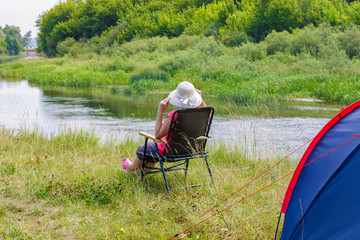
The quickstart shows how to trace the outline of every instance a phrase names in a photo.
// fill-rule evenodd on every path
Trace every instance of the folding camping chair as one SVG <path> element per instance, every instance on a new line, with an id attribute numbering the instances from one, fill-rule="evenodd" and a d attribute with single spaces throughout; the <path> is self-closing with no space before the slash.
<path id="1" fill-rule="evenodd" d="M 214 115 L 214 107 L 200 107 L 202 108 L 184 109 L 176 110 L 172 117 L 167 139 L 171 139 L 168 142 L 161 139 L 157 139 L 153 136 L 143 132 L 138 133 L 145 137 L 145 145 L 143 154 L 144 158 L 141 171 L 142 179 L 149 174 L 158 173 L 162 173 L 165 183 L 167 191 L 170 192 L 169 185 L 166 176 L 166 172 L 181 170 L 185 170 L 185 180 L 187 175 L 189 160 L 196 158 L 204 158 L 213 185 L 214 182 L 208 161 L 208 154 L 205 150 L 213 115 Z M 156 142 L 161 142 L 165 143 L 164 155 L 157 154 L 159 156 L 150 156 L 146 154 L 146 149 L 148 138 Z M 158 160 L 160 164 L 160 167 L 149 167 L 145 165 L 148 160 Z M 196 187 L 202 185 L 197 183 L 197 185 L 186 186 L 183 188 Z M 169 167 L 164 167 L 165 163 Z"/>

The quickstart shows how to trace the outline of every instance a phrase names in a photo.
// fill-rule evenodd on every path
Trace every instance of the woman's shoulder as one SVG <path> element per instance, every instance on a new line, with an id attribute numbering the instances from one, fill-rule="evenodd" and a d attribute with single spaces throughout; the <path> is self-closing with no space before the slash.
<path id="1" fill-rule="evenodd" d="M 175 109 L 171 111 L 170 111 L 168 115 L 165 117 L 170 117 L 171 118 L 176 111 L 180 109 Z"/>

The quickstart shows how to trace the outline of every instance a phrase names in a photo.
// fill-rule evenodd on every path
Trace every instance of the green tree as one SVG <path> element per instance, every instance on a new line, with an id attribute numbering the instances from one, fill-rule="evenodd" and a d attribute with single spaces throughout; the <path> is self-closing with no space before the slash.
<path id="1" fill-rule="evenodd" d="M 355 1 L 354 3 L 353 1 L 348 9 L 349 20 L 354 23 L 358 25 L 360 25 L 360 1 Z"/>
<path id="2" fill-rule="evenodd" d="M 63 23 L 70 19 L 70 14 L 74 11 L 76 7 L 76 3 L 71 0 L 64 2 L 60 2 L 55 6 L 51 9 L 40 15 L 36 22 L 36 26 L 39 27 L 40 32 L 38 34 L 40 46 L 38 50 L 40 51 L 44 51 L 47 56 L 54 56 L 56 53 L 56 47 L 57 43 L 66 38 L 66 36 L 70 37 L 72 33 L 66 29 L 66 32 L 57 30 L 53 33 L 55 26 L 61 23 Z M 65 36 L 60 36 L 59 32 Z"/>
<path id="3" fill-rule="evenodd" d="M 339 1 L 333 0 L 334 1 L 322 0 L 302 0 L 301 4 L 301 8 L 303 12 L 303 14 L 304 20 L 306 24 L 313 24 L 317 26 L 324 22 L 328 22 L 332 25 L 336 25 L 341 23 L 343 19 L 341 13 L 344 10 L 340 8 L 343 6 L 337 2 Z M 337 6 L 335 6 L 335 3 L 338 3 Z"/>
<path id="4" fill-rule="evenodd" d="M 267 31 L 275 30 L 279 32 L 286 30 L 288 31 L 295 28 L 302 27 L 302 14 L 301 10 L 298 5 L 297 0 L 289 0 L 285 1 L 281 0 L 272 0 L 269 4 L 267 10 L 265 14 L 266 15 Z"/>
<path id="5" fill-rule="evenodd" d="M 0 54 L 5 54 L 7 49 L 7 45 L 6 38 L 4 36 L 0 35 Z"/>
<path id="6" fill-rule="evenodd" d="M 14 37 L 19 41 L 21 42 L 22 36 L 21 38 L 20 28 L 16 26 L 11 25 L 7 25 L 3 28 L 3 32 L 7 35 L 13 36 Z"/>
<path id="7" fill-rule="evenodd" d="M 254 0 L 253 4 L 249 5 L 253 7 L 247 8 L 250 10 L 249 17 L 249 21 L 247 25 L 245 25 L 245 28 L 248 34 L 253 37 L 256 42 L 265 38 L 266 34 L 269 30 L 268 25 L 266 21 L 266 14 L 268 7 L 269 4 L 271 0 Z"/>
<path id="8" fill-rule="evenodd" d="M 7 45 L 6 40 L 6 36 L 4 32 L 3 33 L 1 26 L 0 28 L 0 54 L 4 54 L 6 53 Z"/>
<path id="9" fill-rule="evenodd" d="M 8 33 L 5 40 L 7 44 L 7 50 L 6 50 L 9 55 L 18 55 L 20 52 L 22 48 L 20 41 L 14 36 L 9 34 Z"/>
<path id="10" fill-rule="evenodd" d="M 219 32 L 219 28 L 225 26 L 228 17 L 235 12 L 236 7 L 233 2 L 227 0 L 225 1 L 220 1 L 211 3 L 207 5 L 203 5 L 203 6 L 196 9 L 192 17 L 191 24 L 185 29 L 185 33 L 193 35 L 203 35 L 210 36 L 212 35 L 216 37 Z"/>
<path id="11" fill-rule="evenodd" d="M 21 42 L 22 38 L 20 32 L 20 28 L 15 26 L 10 25 L 6 25 L 2 30 L 3 34 L 5 34 L 5 40 L 6 44 L 2 43 L 1 45 L 4 46 L 6 45 L 6 53 L 10 55 L 18 55 L 22 49 L 23 48 Z"/>

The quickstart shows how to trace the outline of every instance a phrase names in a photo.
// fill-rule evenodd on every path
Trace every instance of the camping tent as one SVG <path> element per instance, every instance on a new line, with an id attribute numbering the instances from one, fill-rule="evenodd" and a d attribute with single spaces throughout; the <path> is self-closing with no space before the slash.
<path id="1" fill-rule="evenodd" d="M 360 100 L 345 108 L 326 124 L 313 140 L 302 157 L 292 178 L 287 190 L 282 207 L 281 212 L 285 213 L 285 217 L 281 236 L 281 240 L 296 239 L 360 239 Z"/>

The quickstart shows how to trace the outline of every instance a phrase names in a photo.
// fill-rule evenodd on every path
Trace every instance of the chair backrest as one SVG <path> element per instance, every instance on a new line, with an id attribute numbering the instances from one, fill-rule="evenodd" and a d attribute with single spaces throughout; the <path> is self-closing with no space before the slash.
<path id="1" fill-rule="evenodd" d="M 171 139 L 165 148 L 165 152 L 169 153 L 168 158 L 184 157 L 205 154 L 206 139 L 197 139 L 198 137 L 203 136 L 208 137 L 213 115 L 214 115 L 214 107 L 199 107 L 201 108 L 187 109 L 181 109 L 176 111 L 173 115 L 167 139 Z"/>

